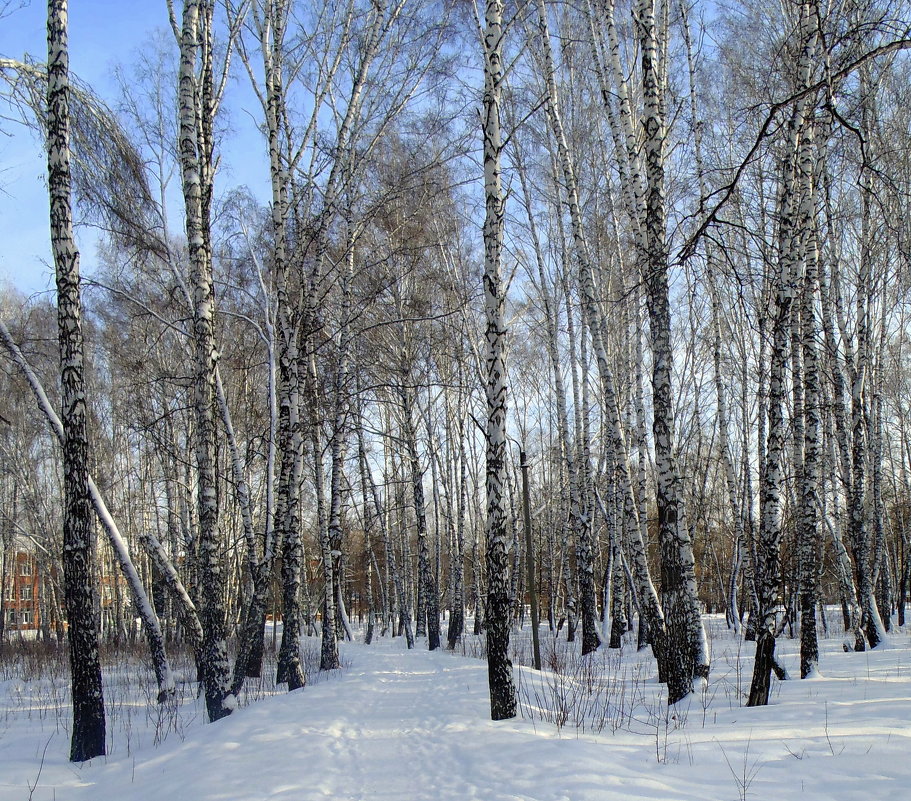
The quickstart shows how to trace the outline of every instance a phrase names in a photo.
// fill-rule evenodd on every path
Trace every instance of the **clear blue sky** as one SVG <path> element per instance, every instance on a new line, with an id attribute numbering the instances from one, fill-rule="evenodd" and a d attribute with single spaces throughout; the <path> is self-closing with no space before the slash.
<path id="1" fill-rule="evenodd" d="M 45 176 L 46 167 L 43 146 L 34 133 L 7 119 L 10 110 L 0 107 L 0 281 L 8 281 L 27 294 L 53 289 Z M 69 26 L 71 70 L 106 100 L 112 101 L 115 85 L 110 76 L 114 65 L 130 63 L 156 29 L 168 29 L 166 0 L 70 0 Z M 267 179 L 265 154 L 252 121 L 260 116 L 252 103 L 245 79 L 237 81 L 229 99 L 232 146 L 224 154 L 226 173 L 222 187 L 244 183 L 262 190 Z M 21 60 L 26 54 L 39 61 L 46 60 L 46 3 L 42 0 L 10 0 L 11 14 L 0 21 L 0 55 Z M 84 273 L 91 274 L 96 240 L 92 231 L 77 232 Z"/>

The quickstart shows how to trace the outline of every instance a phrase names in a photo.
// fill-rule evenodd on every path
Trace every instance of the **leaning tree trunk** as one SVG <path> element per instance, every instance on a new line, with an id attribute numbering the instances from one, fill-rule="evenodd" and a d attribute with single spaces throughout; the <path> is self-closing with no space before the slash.
<path id="1" fill-rule="evenodd" d="M 141 619 L 152 659 L 158 685 L 158 701 L 162 702 L 172 697 L 175 690 L 175 684 L 164 647 L 164 641 L 158 617 L 153 609 L 125 542 L 90 474 L 88 480 L 88 489 L 95 512 L 108 538 L 130 590 L 135 609 Z M 52 406 L 39 379 L 12 338 L 5 324 L 0 320 L 0 340 L 28 382 L 41 409 L 62 447 L 65 442 L 63 426 Z M 163 576 L 169 588 L 175 589 L 175 582 L 183 596 L 181 608 L 186 609 L 183 603 L 185 599 L 195 619 L 195 611 L 169 560 L 159 558 L 149 541 L 154 541 L 160 550 L 160 545 L 148 529 L 144 526 L 139 533 L 140 540 L 149 552 L 150 557 Z M 201 634 L 194 640 L 197 647 L 201 641 Z M 191 623 L 187 629 L 193 631 Z"/>
<path id="2" fill-rule="evenodd" d="M 63 541 L 64 595 L 67 620 L 72 682 L 73 726 L 71 738 L 70 761 L 80 762 L 105 754 L 105 717 L 101 670 L 97 639 L 98 622 L 95 607 L 96 552 L 89 487 L 85 389 L 79 281 L 79 255 L 75 247 L 72 221 L 69 134 L 69 98 L 67 0 L 50 0 L 48 6 L 48 67 L 47 71 L 48 177 L 51 237 L 56 271 L 61 387 L 64 492 Z"/>
<path id="3" fill-rule="evenodd" d="M 516 717 L 517 698 L 508 651 L 510 602 L 507 569 L 507 515 L 505 505 L 506 475 L 506 380 L 504 352 L 507 334 L 504 303 L 505 290 L 502 275 L 503 222 L 505 201 L 501 184 L 500 164 L 503 145 L 500 124 L 500 101 L 503 79 L 502 49 L 503 35 L 502 19 L 503 5 L 501 0 L 486 0 L 484 46 L 483 151 L 486 214 L 483 230 L 485 253 L 484 289 L 486 316 L 487 366 L 486 396 L 488 413 L 486 431 L 487 557 L 487 601 L 485 613 L 488 671 L 492 720 Z"/>

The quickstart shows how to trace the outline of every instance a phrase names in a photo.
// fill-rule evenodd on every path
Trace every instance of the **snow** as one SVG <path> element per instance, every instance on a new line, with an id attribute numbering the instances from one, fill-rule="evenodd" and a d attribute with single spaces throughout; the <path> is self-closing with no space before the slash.
<path id="1" fill-rule="evenodd" d="M 15 678 L 0 682 L 0 801 L 96 801 L 100 799 L 223 801 L 290 800 L 463 801 L 626 801 L 630 799 L 721 801 L 755 798 L 855 801 L 905 797 L 911 782 L 911 645 L 905 632 L 889 636 L 890 648 L 862 653 L 843 653 L 839 636 L 824 640 L 819 670 L 813 681 L 775 682 L 771 706 L 752 710 L 740 705 L 750 677 L 753 647 L 723 630 L 723 620 L 708 620 L 715 666 L 707 685 L 667 715 L 650 658 L 627 646 L 622 655 L 600 651 L 586 662 L 544 633 L 545 662 L 564 664 L 565 674 L 519 668 L 521 719 L 491 723 L 484 661 L 446 652 L 406 651 L 403 639 L 341 644 L 344 667 L 293 693 L 276 695 L 251 703 L 241 694 L 236 712 L 213 726 L 203 723 L 202 701 L 185 690 L 178 718 L 162 723 L 135 694 L 140 683 L 125 673 L 106 678 L 109 708 L 115 710 L 111 755 L 77 767 L 67 762 L 68 720 L 53 707 L 65 674 L 27 683 Z M 797 641 L 780 640 L 778 653 L 796 675 Z M 468 636 L 467 651 L 477 652 L 480 645 Z M 563 720 L 553 699 L 563 698 Z M 184 672 L 180 684 L 192 686 Z"/>

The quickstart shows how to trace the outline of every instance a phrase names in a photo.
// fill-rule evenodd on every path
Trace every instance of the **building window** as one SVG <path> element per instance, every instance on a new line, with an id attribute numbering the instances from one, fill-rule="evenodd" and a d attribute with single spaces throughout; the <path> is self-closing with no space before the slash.
<path id="1" fill-rule="evenodd" d="M 19 567 L 19 574 L 23 576 L 32 576 L 32 565 L 30 560 L 26 559 L 26 560 L 20 562 Z"/>
<path id="2" fill-rule="evenodd" d="M 22 609 L 20 613 L 21 615 L 21 625 L 32 625 L 32 609 Z"/>
<path id="3" fill-rule="evenodd" d="M 8 624 L 14 626 L 17 624 L 17 614 L 18 614 L 16 609 L 11 609 L 8 613 Z"/>
<path id="4" fill-rule="evenodd" d="M 20 586 L 20 600 L 25 601 L 30 601 L 32 598 L 32 586 L 28 584 Z"/>
<path id="5" fill-rule="evenodd" d="M 11 601 L 16 601 L 15 588 L 15 583 L 11 581 L 7 586 L 5 590 L 6 600 Z"/>

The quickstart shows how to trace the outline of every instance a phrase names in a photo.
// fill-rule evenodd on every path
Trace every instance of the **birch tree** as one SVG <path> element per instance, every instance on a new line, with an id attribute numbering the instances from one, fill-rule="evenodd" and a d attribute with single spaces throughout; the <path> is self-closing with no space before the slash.
<path id="1" fill-rule="evenodd" d="M 775 639 L 778 633 L 781 584 L 780 546 L 782 535 L 782 498 L 786 431 L 785 424 L 786 368 L 788 363 L 790 318 L 796 298 L 796 283 L 800 266 L 800 246 L 806 231 L 799 223 L 798 212 L 800 199 L 796 165 L 801 138 L 808 135 L 806 124 L 810 109 L 808 94 L 795 103 L 788 129 L 788 136 L 782 161 L 779 201 L 779 254 L 777 272 L 774 277 L 775 303 L 772 313 L 772 343 L 769 361 L 768 408 L 768 439 L 763 472 L 761 476 L 761 526 L 756 567 L 760 622 L 757 631 L 756 655 L 748 706 L 768 704 L 771 671 L 777 666 L 775 658 Z M 797 86 L 803 88 L 809 85 L 817 32 L 808 2 L 799 7 Z"/>
<path id="2" fill-rule="evenodd" d="M 801 349 L 803 396 L 803 442 L 797 445 L 802 449 L 799 476 L 803 485 L 799 487 L 798 572 L 801 624 L 801 679 L 815 674 L 819 656 L 816 611 L 819 598 L 818 577 L 821 548 L 819 525 L 820 491 L 820 469 L 822 453 L 821 398 L 817 346 L 819 331 L 816 316 L 816 298 L 818 279 L 817 212 L 818 206 L 815 181 L 816 167 L 816 146 L 813 120 L 808 120 L 802 141 L 797 165 L 799 180 L 800 202 L 797 225 L 802 232 L 798 257 L 802 264 L 802 281 L 798 282 L 799 296 L 798 312 L 794 315 L 797 328 L 793 334 Z"/>
<path id="3" fill-rule="evenodd" d="M 49 0 L 47 26 L 48 42 L 47 97 L 48 127 L 48 178 L 51 237 L 57 287 L 58 331 L 60 359 L 64 489 L 65 493 L 63 528 L 64 599 L 66 610 L 72 683 L 73 727 L 71 737 L 70 760 L 79 763 L 105 754 L 105 715 L 100 662 L 98 652 L 94 578 L 96 567 L 96 550 L 88 477 L 89 444 L 87 434 L 79 254 L 75 247 L 72 217 L 69 130 L 69 69 L 67 0 Z"/>
<path id="4" fill-rule="evenodd" d="M 194 360 L 195 457 L 197 470 L 198 550 L 200 589 L 200 615 L 203 631 L 200 662 L 209 721 L 215 721 L 231 713 L 232 705 L 225 702 L 232 686 L 227 653 L 225 616 L 221 600 L 224 593 L 224 572 L 220 552 L 218 495 L 216 477 L 216 365 L 218 354 L 215 345 L 211 231 L 210 221 L 214 164 L 213 126 L 218 100 L 214 77 L 213 0 L 188 0 L 184 4 L 179 40 L 180 62 L 178 81 L 179 129 L 179 150 L 192 297 Z"/>
<path id="5" fill-rule="evenodd" d="M 686 680 L 673 673 L 682 669 L 690 675 L 704 678 L 708 676 L 709 656 L 699 608 L 692 545 L 685 521 L 681 476 L 677 465 L 674 442 L 674 419 L 671 380 L 673 361 L 669 291 L 669 256 L 667 247 L 664 161 L 665 129 L 662 92 L 667 67 L 659 62 L 665 44 L 658 41 L 654 0 L 642 0 L 638 6 L 636 24 L 641 52 L 645 173 L 646 177 L 645 213 L 643 224 L 645 250 L 642 268 L 647 302 L 652 360 L 652 403 L 658 521 L 662 568 L 662 589 L 669 636 L 669 658 L 674 667 L 668 677 L 670 703 L 679 699 L 678 688 Z"/>
<path id="6" fill-rule="evenodd" d="M 483 231 L 485 257 L 483 278 L 486 320 L 486 387 L 487 409 L 486 442 L 486 481 L 487 513 L 486 532 L 487 594 L 485 612 L 488 672 L 492 720 L 514 718 L 517 713 L 517 701 L 511 662 L 508 655 L 510 611 L 507 554 L 508 540 L 506 498 L 506 420 L 507 388 L 504 355 L 507 334 L 502 266 L 503 231 L 505 204 L 501 180 L 501 156 L 503 145 L 500 123 L 500 108 L 503 85 L 503 5 L 501 0 L 486 0 L 483 35 L 484 59 L 484 90 L 482 115 L 485 212 Z"/>

